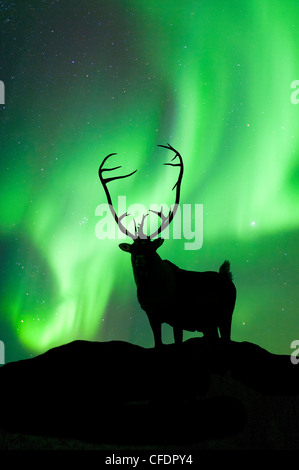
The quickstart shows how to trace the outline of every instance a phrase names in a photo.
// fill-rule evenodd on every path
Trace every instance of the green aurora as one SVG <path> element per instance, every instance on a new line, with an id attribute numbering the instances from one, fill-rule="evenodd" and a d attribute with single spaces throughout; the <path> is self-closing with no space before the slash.
<path id="1" fill-rule="evenodd" d="M 39 354 L 52 347 L 78 339 L 109 341 L 113 339 L 125 340 L 147 347 L 153 346 L 153 339 L 146 315 L 139 306 L 129 257 L 118 248 L 119 240 L 97 238 L 95 232 L 99 218 L 96 214 L 97 206 L 107 202 L 98 178 L 98 167 L 107 154 L 114 152 L 122 175 L 138 169 L 136 175 L 109 186 L 114 195 L 126 195 L 129 204 L 145 201 L 172 203 L 170 167 L 161 167 L 168 157 L 157 145 L 170 143 L 182 154 L 185 166 L 180 204 L 203 204 L 203 247 L 199 250 L 184 250 L 184 240 L 169 238 L 158 252 L 163 257 L 189 270 L 217 270 L 225 258 L 229 259 L 238 293 L 232 328 L 232 340 L 251 341 L 275 353 L 290 354 L 291 341 L 299 338 L 298 240 L 299 230 L 299 104 L 291 101 L 291 84 L 299 78 L 299 8 L 296 0 L 206 1 L 151 0 L 75 1 L 40 2 L 0 2 L 0 78 L 5 84 L 5 106 L 0 106 L 1 270 L 0 338 L 5 344 L 6 362 Z M 165 327 L 165 336 L 172 342 L 171 330 Z"/>

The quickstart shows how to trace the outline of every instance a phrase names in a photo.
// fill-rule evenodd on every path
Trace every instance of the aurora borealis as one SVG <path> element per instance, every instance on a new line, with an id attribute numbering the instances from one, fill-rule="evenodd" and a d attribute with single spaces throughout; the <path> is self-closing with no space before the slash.
<path id="1" fill-rule="evenodd" d="M 127 197 L 128 203 L 170 203 L 173 173 L 167 165 L 162 171 L 159 163 L 167 161 L 166 156 L 156 145 L 169 143 L 179 150 L 185 161 L 180 204 L 203 204 L 203 246 L 198 250 L 184 250 L 184 239 L 168 239 L 158 253 L 187 270 L 218 270 L 224 259 L 229 259 L 238 293 L 232 326 L 232 340 L 251 341 L 274 353 L 291 354 L 290 343 L 299 338 L 298 240 L 299 230 L 299 104 L 290 96 L 297 91 L 292 84 L 299 79 L 299 8 L 296 0 L 194 1 L 156 0 L 18 1 L 0 1 L 0 79 L 5 85 L 5 104 L 0 106 L 1 275 L 0 340 L 4 342 L 6 362 L 39 354 L 52 347 L 77 339 L 102 340 L 120 339 L 148 347 L 153 346 L 152 333 L 146 316 L 139 306 L 129 257 L 118 248 L 119 240 L 99 240 L 94 232 L 97 222 L 96 207 L 107 202 L 98 177 L 98 167 L 106 155 L 115 152 L 117 165 L 122 165 L 122 175 L 139 169 L 131 179 L 111 183 L 110 191 Z"/>

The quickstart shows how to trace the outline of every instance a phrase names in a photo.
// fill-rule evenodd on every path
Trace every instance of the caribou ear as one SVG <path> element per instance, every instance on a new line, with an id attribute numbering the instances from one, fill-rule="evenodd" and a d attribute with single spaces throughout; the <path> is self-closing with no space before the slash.
<path id="1" fill-rule="evenodd" d="M 119 244 L 120 249 L 126 252 L 130 252 L 131 254 L 131 245 L 127 243 L 123 243 Z"/>
<path id="2" fill-rule="evenodd" d="M 153 240 L 153 245 L 156 251 L 164 242 L 164 239 L 163 238 L 160 238 Z"/>

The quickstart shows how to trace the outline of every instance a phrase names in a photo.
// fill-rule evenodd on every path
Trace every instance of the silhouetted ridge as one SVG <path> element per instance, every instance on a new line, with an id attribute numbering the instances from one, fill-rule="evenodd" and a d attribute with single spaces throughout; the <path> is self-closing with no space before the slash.
<path id="1" fill-rule="evenodd" d="M 297 414 L 291 408 L 288 415 L 283 414 L 285 409 L 295 397 L 291 405 L 296 408 L 299 394 L 299 368 L 292 364 L 289 356 L 275 355 L 252 343 L 225 342 L 221 340 L 209 342 L 203 338 L 192 338 L 180 344 L 168 344 L 159 349 L 155 348 L 148 349 L 122 341 L 99 342 L 77 341 L 52 349 L 34 358 L 6 364 L 0 369 L 0 389 L 2 406 L 0 418 L 0 427 L 15 432 L 52 436 L 63 436 L 99 442 L 156 444 L 168 442 L 181 444 L 236 435 L 242 431 L 253 412 L 257 423 L 271 421 L 272 416 L 290 430 L 290 439 L 296 439 Z M 251 423 L 247 426 L 251 437 Z"/>

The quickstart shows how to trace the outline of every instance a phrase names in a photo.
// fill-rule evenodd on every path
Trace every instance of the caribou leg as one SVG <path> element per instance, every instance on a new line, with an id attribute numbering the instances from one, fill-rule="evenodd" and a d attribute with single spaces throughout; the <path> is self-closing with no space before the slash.
<path id="1" fill-rule="evenodd" d="M 203 333 L 204 335 L 204 339 L 208 340 L 210 342 L 217 341 L 219 338 L 218 329 L 216 325 L 212 325 L 204 329 Z"/>
<path id="2" fill-rule="evenodd" d="M 154 318 L 152 318 L 149 314 L 148 316 L 149 320 L 153 333 L 154 337 L 155 347 L 158 348 L 162 346 L 163 345 L 162 340 L 161 323 Z"/>
<path id="3" fill-rule="evenodd" d="M 176 344 L 181 344 L 183 341 L 183 329 L 182 329 L 179 327 L 173 327 L 174 340 Z"/>

